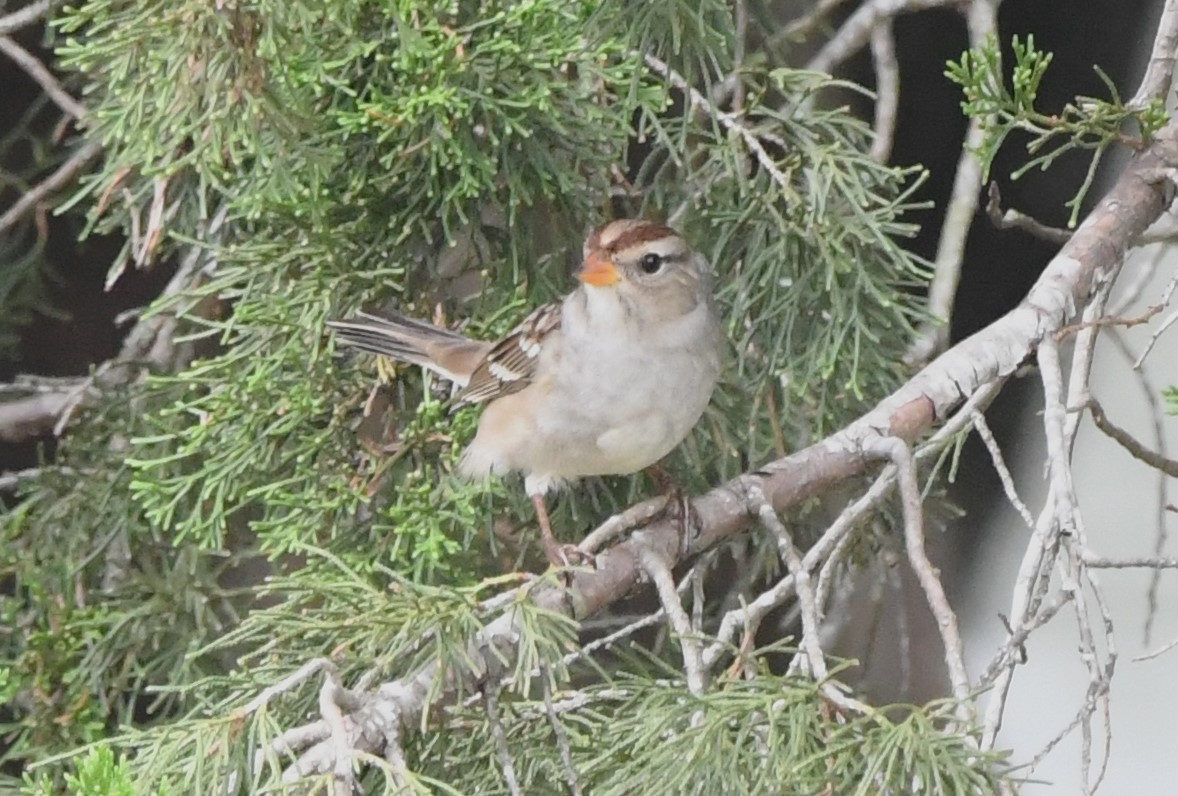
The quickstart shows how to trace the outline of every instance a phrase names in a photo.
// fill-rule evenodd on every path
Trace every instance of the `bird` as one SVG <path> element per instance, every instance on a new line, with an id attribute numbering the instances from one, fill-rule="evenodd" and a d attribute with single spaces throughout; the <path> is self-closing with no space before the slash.
<path id="1" fill-rule="evenodd" d="M 619 219 L 594 229 L 585 240 L 577 287 L 561 300 L 539 306 L 500 341 L 482 341 L 403 315 L 379 316 L 363 312 L 327 323 L 340 343 L 430 370 L 455 384 L 454 407 L 484 404 L 474 437 L 462 453 L 457 470 L 471 480 L 518 472 L 536 512 L 543 550 L 550 565 L 566 567 L 578 549 L 556 542 L 545 500 L 548 494 L 582 477 L 631 474 L 655 465 L 687 437 L 709 404 L 721 371 L 723 340 L 709 263 L 672 227 L 642 219 Z"/>

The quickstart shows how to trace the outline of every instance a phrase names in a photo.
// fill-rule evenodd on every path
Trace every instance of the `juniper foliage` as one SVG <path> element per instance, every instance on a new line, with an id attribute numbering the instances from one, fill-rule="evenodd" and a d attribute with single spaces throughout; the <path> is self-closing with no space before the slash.
<path id="1" fill-rule="evenodd" d="M 915 292 L 927 269 L 902 246 L 919 170 L 880 166 L 866 155 L 870 130 L 844 108 L 829 105 L 830 78 L 749 60 L 740 123 L 755 131 L 772 169 L 716 114 L 704 113 L 643 60 L 653 54 L 711 98 L 733 66 L 734 24 L 726 3 L 553 0 L 395 0 L 391 2 L 90 0 L 58 9 L 53 28 L 61 64 L 86 84 L 87 135 L 104 143 L 105 157 L 67 206 L 94 231 L 122 231 L 128 243 L 111 268 L 174 267 L 183 283 L 149 310 L 172 326 L 170 355 L 78 411 L 56 456 L 0 523 L 1 622 L 22 632 L 0 635 L 4 762 L 40 764 L 25 789 L 158 793 L 276 788 L 284 760 L 275 754 L 256 767 L 253 752 L 315 710 L 314 680 L 246 715 L 242 706 L 311 659 L 328 658 L 342 682 L 399 676 L 428 661 L 468 668 L 466 637 L 505 611 L 521 612 L 525 638 L 498 695 L 498 725 L 526 793 L 565 782 L 560 736 L 586 789 L 601 794 L 708 780 L 707 793 L 857 791 L 988 793 L 1003 774 L 999 762 L 942 729 L 943 705 L 842 720 L 828 710 L 813 683 L 777 674 L 781 647 L 751 653 L 747 677 L 723 678 L 700 698 L 690 698 L 673 649 L 623 645 L 611 659 L 573 662 L 578 629 L 521 598 L 487 605 L 484 598 L 510 584 L 500 574 L 535 565 L 527 502 L 517 484 L 463 485 L 451 475 L 457 454 L 474 431 L 477 409 L 448 414 L 443 394 L 419 374 L 337 352 L 323 322 L 364 305 L 442 319 L 479 338 L 505 332 L 532 306 L 562 294 L 586 228 L 612 215 L 670 215 L 715 267 L 731 350 L 724 381 L 708 414 L 670 466 L 697 490 L 837 429 L 901 381 L 901 357 L 922 314 Z M 438 707 L 406 743 L 407 782 L 425 792 L 505 792 L 486 699 L 469 693 Z M 558 504 L 553 523 L 571 538 L 650 489 L 641 478 L 591 480 Z M 395 791 L 387 770 L 374 762 L 362 780 L 370 792 Z M 555 712 L 544 703 L 571 693 L 575 698 Z"/>

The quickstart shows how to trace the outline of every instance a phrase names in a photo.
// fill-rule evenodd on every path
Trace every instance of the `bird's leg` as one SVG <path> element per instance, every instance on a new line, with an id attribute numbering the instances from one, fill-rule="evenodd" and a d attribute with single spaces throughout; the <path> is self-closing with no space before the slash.
<path id="1" fill-rule="evenodd" d="M 554 567 L 566 567 L 585 558 L 584 554 L 574 545 L 562 544 L 556 539 L 552 529 L 544 495 L 540 493 L 532 493 L 530 497 L 538 518 L 541 534 L 541 544 L 548 562 Z"/>
<path id="2" fill-rule="evenodd" d="M 544 495 L 540 494 L 531 494 L 531 499 L 539 522 L 541 534 L 541 544 L 550 564 L 554 566 L 561 566 L 567 564 L 562 558 L 559 544 L 556 540 L 552 529 Z"/>

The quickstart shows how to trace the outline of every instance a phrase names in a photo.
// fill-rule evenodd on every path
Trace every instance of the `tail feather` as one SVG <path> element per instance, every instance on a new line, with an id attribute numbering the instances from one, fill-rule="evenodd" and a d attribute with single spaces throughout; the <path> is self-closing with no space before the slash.
<path id="1" fill-rule="evenodd" d="M 460 385 L 465 385 L 474 367 L 467 362 L 479 359 L 485 344 L 472 341 L 457 333 L 414 319 L 399 315 L 384 317 L 358 311 L 354 317 L 344 320 L 327 322 L 340 342 L 368 352 L 427 368 Z"/>

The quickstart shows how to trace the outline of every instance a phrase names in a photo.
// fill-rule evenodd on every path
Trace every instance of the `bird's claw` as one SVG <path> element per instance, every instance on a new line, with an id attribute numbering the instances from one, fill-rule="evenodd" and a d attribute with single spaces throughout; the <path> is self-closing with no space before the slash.
<path id="1" fill-rule="evenodd" d="M 569 544 L 562 544 L 554 540 L 543 540 L 543 544 L 545 555 L 550 565 L 555 568 L 565 568 L 587 564 L 592 560 L 592 556 L 588 554 L 575 545 Z"/>
<path id="2" fill-rule="evenodd" d="M 694 530 L 701 527 L 702 521 L 690 494 L 674 483 L 666 491 L 666 502 L 659 514 L 675 521 L 679 527 L 681 544 L 686 545 Z"/>

